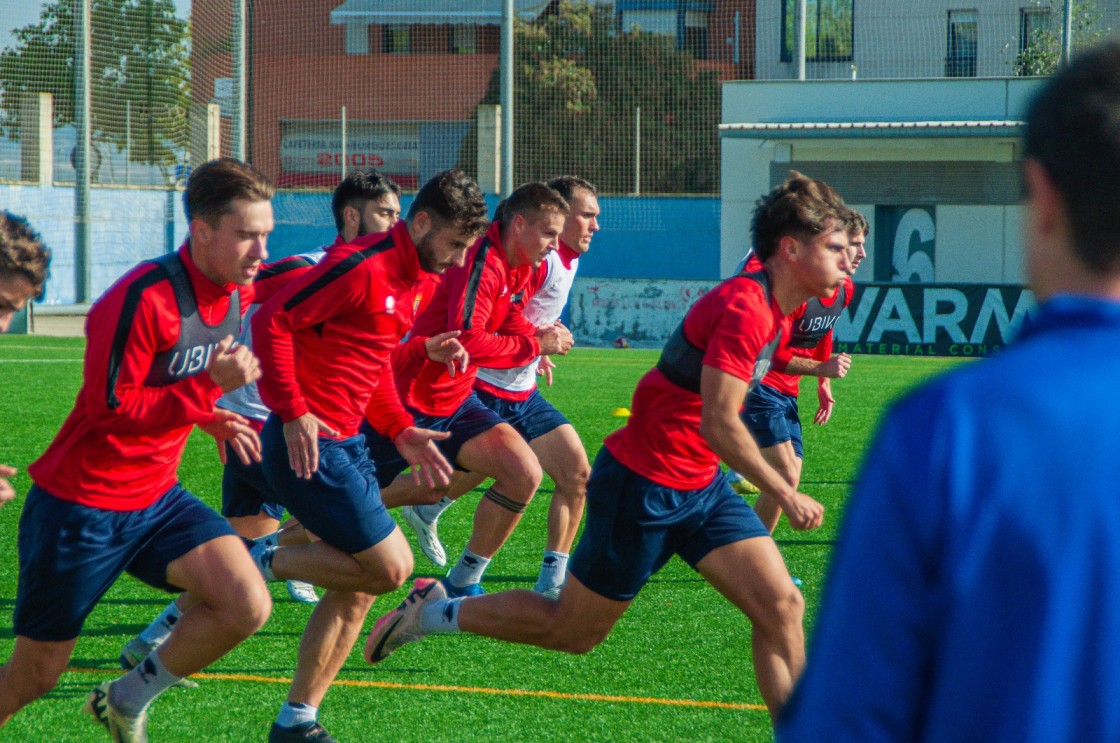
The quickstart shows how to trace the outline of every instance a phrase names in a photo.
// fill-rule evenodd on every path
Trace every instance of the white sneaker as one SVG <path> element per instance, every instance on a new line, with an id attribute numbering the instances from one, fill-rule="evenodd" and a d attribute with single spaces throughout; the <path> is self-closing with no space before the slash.
<path id="1" fill-rule="evenodd" d="M 145 711 L 134 717 L 124 715 L 113 707 L 109 698 L 109 690 L 111 682 L 106 681 L 94 688 L 87 699 L 83 710 L 106 729 L 114 743 L 147 743 L 148 739 L 146 732 L 147 716 Z"/>
<path id="2" fill-rule="evenodd" d="M 445 550 L 438 536 L 438 518 L 430 523 L 424 519 L 417 509 L 411 506 L 404 506 L 401 510 L 401 514 L 407 524 L 411 527 L 415 534 L 422 553 L 436 566 L 444 567 L 448 564 Z"/>
<path id="3" fill-rule="evenodd" d="M 309 604 L 317 604 L 320 599 L 312 584 L 303 581 L 295 580 L 287 580 L 286 584 L 289 595 L 292 600 L 300 603 Z"/>
<path id="4" fill-rule="evenodd" d="M 126 643 L 119 656 L 119 663 L 124 670 L 130 670 L 156 650 L 162 642 L 153 644 L 145 641 L 138 636 Z M 182 678 L 173 685 L 178 688 L 198 688 L 198 683 L 188 678 Z"/>
<path id="5" fill-rule="evenodd" d="M 364 651 L 365 659 L 371 663 L 377 663 L 386 658 L 404 644 L 421 639 L 424 635 L 421 625 L 421 615 L 424 604 L 447 598 L 447 593 L 441 581 L 423 578 L 415 581 L 412 589 L 401 604 L 397 608 L 378 619 L 368 638 Z"/>

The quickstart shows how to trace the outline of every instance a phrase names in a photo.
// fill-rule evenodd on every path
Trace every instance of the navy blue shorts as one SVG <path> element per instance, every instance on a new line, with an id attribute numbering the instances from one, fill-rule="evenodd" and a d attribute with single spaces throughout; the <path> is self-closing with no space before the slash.
<path id="1" fill-rule="evenodd" d="M 804 457 L 801 424 L 798 411 L 798 397 L 784 394 L 764 384 L 758 384 L 748 396 L 745 408 L 741 415 L 742 420 L 753 436 L 760 448 L 768 448 L 787 441 L 791 442 L 796 455 L 800 458 Z"/>
<path id="2" fill-rule="evenodd" d="M 632 600 L 649 579 L 676 553 L 693 567 L 714 549 L 745 539 L 771 536 L 747 502 L 731 490 L 722 472 L 717 472 L 708 486 L 695 490 L 678 490 L 661 485 L 634 472 L 622 464 L 604 447 L 596 458 L 588 485 L 586 518 L 581 538 L 569 564 L 570 571 L 582 583 L 595 593 L 614 600 Z"/>
<path id="3" fill-rule="evenodd" d="M 113 511 L 78 504 L 58 498 L 36 485 L 31 486 L 20 519 L 18 543 L 20 567 L 14 619 L 14 632 L 36 641 L 55 642 L 77 638 L 88 614 L 123 571 L 150 585 L 173 593 L 183 590 L 167 582 L 167 565 L 199 546 L 221 536 L 235 534 L 225 519 L 177 483 L 147 508 L 133 511 Z"/>
<path id="4" fill-rule="evenodd" d="M 435 443 L 447 460 L 460 470 L 464 470 L 456 461 L 460 450 L 467 441 L 503 423 L 499 415 L 482 403 L 476 393 L 472 393 L 452 415 L 445 417 L 431 416 L 409 408 L 417 427 L 443 432 L 451 432 L 451 437 Z M 375 464 L 381 486 L 385 487 L 398 475 L 410 466 L 391 440 L 375 431 L 364 419 L 360 429 L 365 438 L 369 457 Z"/>
<path id="5" fill-rule="evenodd" d="M 252 516 L 262 513 L 273 519 L 279 520 L 283 517 L 284 507 L 280 504 L 267 480 L 261 463 L 255 462 L 245 466 L 226 442 L 227 463 L 224 467 L 222 482 L 222 515 L 228 518 Z"/>
<path id="6" fill-rule="evenodd" d="M 566 424 L 570 424 L 569 420 L 541 395 L 539 389 L 534 389 L 530 397 L 522 401 L 512 401 L 500 398 L 482 390 L 476 390 L 477 397 L 484 405 L 492 410 L 508 423 L 528 442 L 540 437 Z"/>
<path id="7" fill-rule="evenodd" d="M 309 480 L 300 479 L 291 468 L 281 420 L 274 414 L 269 416 L 261 433 L 263 468 L 268 482 L 279 501 L 309 531 L 327 543 L 350 554 L 359 553 L 379 543 L 392 533 L 397 526 L 383 505 L 374 466 L 367 456 L 364 438 L 361 434 L 340 440 L 318 437 L 319 463 L 318 469 Z"/>

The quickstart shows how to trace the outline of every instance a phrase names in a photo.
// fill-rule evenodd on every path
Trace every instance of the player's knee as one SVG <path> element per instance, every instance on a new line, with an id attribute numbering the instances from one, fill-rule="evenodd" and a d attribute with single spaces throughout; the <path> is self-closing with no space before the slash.
<path id="1" fill-rule="evenodd" d="M 591 472 L 590 466 L 585 460 L 582 464 L 571 467 L 566 467 L 560 472 L 554 474 L 550 473 L 557 485 L 557 491 L 574 498 L 581 498 L 585 495 Z"/>
<path id="2" fill-rule="evenodd" d="M 784 587 L 768 602 L 768 610 L 764 612 L 764 620 L 774 631 L 783 631 L 791 627 L 801 628 L 804 616 L 805 606 L 803 595 L 791 583 L 788 588 Z"/>
<path id="3" fill-rule="evenodd" d="M 403 586 L 413 572 L 414 566 L 413 557 L 410 551 L 403 551 L 391 555 L 382 562 L 382 571 L 384 583 L 388 584 L 394 590 Z"/>
<path id="4" fill-rule="evenodd" d="M 533 497 L 543 478 L 543 473 L 539 464 L 534 456 L 517 457 L 506 465 L 506 469 L 501 478 L 501 485 L 504 493 L 519 500 L 526 503 Z"/>
<path id="5" fill-rule="evenodd" d="M 576 633 L 569 628 L 561 628 L 553 637 L 552 649 L 571 654 L 580 655 L 588 653 L 592 650 L 606 638 L 607 632 L 584 627 Z"/>
<path id="6" fill-rule="evenodd" d="M 262 582 L 258 582 L 245 591 L 242 599 L 234 604 L 228 613 L 231 628 L 237 630 L 242 636 L 247 637 L 253 634 L 267 622 L 272 610 L 272 599 L 266 585 Z"/>

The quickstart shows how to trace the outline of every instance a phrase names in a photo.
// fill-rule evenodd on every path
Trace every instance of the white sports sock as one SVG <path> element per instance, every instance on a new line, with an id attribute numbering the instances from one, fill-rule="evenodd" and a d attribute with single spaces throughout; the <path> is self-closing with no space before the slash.
<path id="1" fill-rule="evenodd" d="M 285 702 L 282 706 L 277 718 L 276 723 L 279 727 L 292 728 L 317 720 L 318 707 L 300 703 Z"/>
<path id="2" fill-rule="evenodd" d="M 562 586 L 565 580 L 567 573 L 568 554 L 549 550 L 545 550 L 537 582 L 533 590 L 542 593 L 550 589 Z"/>
<path id="3" fill-rule="evenodd" d="M 169 672 L 163 665 L 158 652 L 154 652 L 117 680 L 111 683 L 109 698 L 112 705 L 123 714 L 135 716 L 144 711 L 158 695 L 178 682 L 181 678 Z"/>
<path id="4" fill-rule="evenodd" d="M 420 515 L 422 519 L 429 523 L 434 523 L 447 508 L 452 505 L 455 501 L 444 496 L 438 503 L 429 505 L 414 506 L 414 511 Z"/>
<path id="5" fill-rule="evenodd" d="M 139 639 L 153 647 L 157 647 L 165 641 L 182 615 L 174 600 L 139 634 Z"/>
<path id="6" fill-rule="evenodd" d="M 448 574 L 447 579 L 453 586 L 461 588 L 470 584 L 480 582 L 483 574 L 490 562 L 490 558 L 485 558 L 474 553 L 465 548 L 457 562 Z"/>
<path id="7" fill-rule="evenodd" d="M 428 602 L 421 608 L 420 627 L 424 633 L 437 633 L 456 632 L 460 631 L 458 623 L 459 607 L 464 598 L 454 598 Z"/>

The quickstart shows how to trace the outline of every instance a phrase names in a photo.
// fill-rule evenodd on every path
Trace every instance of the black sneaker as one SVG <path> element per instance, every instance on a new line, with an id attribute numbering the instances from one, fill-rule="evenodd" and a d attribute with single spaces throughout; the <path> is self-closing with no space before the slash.
<path id="1" fill-rule="evenodd" d="M 275 723 L 271 727 L 268 739 L 270 743 L 299 743 L 305 741 L 316 741 L 320 743 L 338 743 L 316 720 L 293 727 L 283 727 Z"/>

